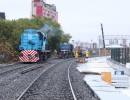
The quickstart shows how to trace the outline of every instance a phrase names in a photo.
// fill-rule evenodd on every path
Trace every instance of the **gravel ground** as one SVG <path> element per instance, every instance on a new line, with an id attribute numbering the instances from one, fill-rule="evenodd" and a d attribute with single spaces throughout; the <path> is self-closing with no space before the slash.
<path id="1" fill-rule="evenodd" d="M 40 76 L 40 77 L 30 88 L 26 93 L 21 100 L 73 100 L 72 94 L 69 86 L 68 75 L 67 77 L 68 66 L 72 61 L 73 60 L 69 60 L 67 61 L 66 61 L 58 65 L 53 67 Z"/>
<path id="2" fill-rule="evenodd" d="M 52 60 L 45 62 L 41 64 L 17 64 L 17 67 L 27 66 L 31 67 L 32 65 L 32 67 L 36 65 L 40 66 L 44 66 L 40 68 L 32 71 L 30 72 L 24 73 L 26 74 L 22 74 L 19 72 L 12 73 L 2 76 L 0 76 L 0 100 L 16 100 L 19 96 L 27 87 L 42 71 L 46 69 L 53 64 L 58 62 L 62 60 L 55 59 L 57 60 Z M 4 69 L 8 69 L 9 68 L 9 69 L 14 68 L 14 66 L 16 67 L 16 65 L 11 65 L 10 68 L 8 65 L 8 68 L 4 68 Z"/>
<path id="3" fill-rule="evenodd" d="M 1 73 L 11 70 L 24 67 L 28 67 L 28 64 L 16 63 L 18 64 L 15 64 L 3 66 L 0 67 L 0 73 Z"/>
<path id="4" fill-rule="evenodd" d="M 54 67 L 47 71 L 43 74 L 41 76 L 30 88 L 26 93 L 21 100 L 73 100 L 72 93 L 71 93 L 69 84 L 68 79 L 68 65 L 73 61 L 71 60 L 66 62 L 65 62 Z M 81 75 L 76 68 L 77 63 L 75 62 L 73 66 L 71 66 L 70 71 L 70 76 L 72 83 L 72 87 L 74 88 L 74 92 L 76 95 L 77 100 L 99 100 L 91 89 L 86 84 L 83 80 L 84 75 Z"/>
<path id="5" fill-rule="evenodd" d="M 72 61 L 72 59 L 69 60 L 71 61 L 64 62 L 45 72 L 36 83 L 31 86 L 34 88 L 29 89 L 27 93 L 29 95 L 23 95 L 25 96 L 21 99 L 24 100 L 73 100 L 68 81 L 67 70 L 68 72 L 68 66 Z M 16 100 L 21 94 L 30 84 L 42 71 L 47 69 L 51 65 L 64 60 L 57 59 L 53 60 L 50 60 L 41 64 L 36 64 L 38 66 L 44 66 L 30 72 L 28 72 L 24 74 L 18 73 L 20 72 L 12 73 L 8 74 L 4 76 L 0 76 L 0 100 Z M 99 100 L 86 84 L 83 80 L 84 75 L 80 74 L 76 68 L 77 63 L 74 63 L 74 65 L 70 67 L 70 76 L 72 83 L 73 88 L 76 95 L 77 100 Z M 13 64 L 15 65 L 10 65 L 5 68 L 1 66 L 0 67 L 0 68 L 5 70 L 13 68 L 26 66 L 26 64 Z M 35 64 L 27 64 L 27 66 L 33 67 Z"/>
<path id="6" fill-rule="evenodd" d="M 13 62 L 15 63 L 5 64 L 0 64 L 0 69 L 2 67 L 14 65 L 18 63 L 19 62 Z"/>
<path id="7" fill-rule="evenodd" d="M 101 100 L 99 99 L 98 99 L 96 95 L 95 95 L 93 91 L 92 92 L 88 85 L 84 82 L 83 77 L 84 79 L 84 75 L 83 74 L 79 74 L 81 73 L 76 69 L 77 65 L 76 61 L 70 68 L 70 77 L 74 91 L 74 92 L 76 96 L 77 100 Z"/>

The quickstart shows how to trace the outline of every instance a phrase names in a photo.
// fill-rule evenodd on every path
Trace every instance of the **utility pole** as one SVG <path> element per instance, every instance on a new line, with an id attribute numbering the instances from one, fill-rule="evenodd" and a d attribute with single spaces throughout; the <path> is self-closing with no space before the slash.
<path id="1" fill-rule="evenodd" d="M 101 29 L 102 33 L 103 45 L 103 51 L 104 55 L 106 55 L 106 51 L 105 44 L 104 35 L 103 26 L 101 22 Z"/>
<path id="2" fill-rule="evenodd" d="M 99 44 L 99 57 L 101 55 L 100 44 L 100 35 L 99 37 L 99 42 L 98 40 Z"/>

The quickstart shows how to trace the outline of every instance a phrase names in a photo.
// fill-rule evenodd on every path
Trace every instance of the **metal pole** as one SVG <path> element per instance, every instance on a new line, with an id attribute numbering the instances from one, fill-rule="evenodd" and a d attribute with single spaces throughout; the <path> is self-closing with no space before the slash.
<path id="1" fill-rule="evenodd" d="M 106 51 L 104 38 L 103 25 L 101 24 L 102 35 L 103 41 L 103 48 L 104 56 L 106 56 Z"/>
<path id="2" fill-rule="evenodd" d="M 105 44 L 104 37 L 103 25 L 101 24 L 102 35 L 103 43 L 103 48 L 105 48 Z"/>
<path id="3" fill-rule="evenodd" d="M 99 57 L 101 55 L 100 46 L 100 35 L 99 38 Z"/>

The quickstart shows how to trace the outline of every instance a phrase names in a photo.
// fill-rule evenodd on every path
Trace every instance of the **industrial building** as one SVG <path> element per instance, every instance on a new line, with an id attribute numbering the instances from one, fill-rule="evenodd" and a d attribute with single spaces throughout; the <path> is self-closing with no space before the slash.
<path id="1" fill-rule="evenodd" d="M 32 17 L 37 16 L 44 18 L 46 18 L 44 17 L 50 18 L 58 22 L 58 12 L 56 10 L 56 6 L 53 4 L 48 4 L 43 0 L 32 0 L 32 16 L 31 14 Z"/>

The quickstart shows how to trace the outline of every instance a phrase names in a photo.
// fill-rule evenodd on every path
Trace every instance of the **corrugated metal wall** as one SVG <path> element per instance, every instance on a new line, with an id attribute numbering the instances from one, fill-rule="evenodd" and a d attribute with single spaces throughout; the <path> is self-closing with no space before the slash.
<path id="1" fill-rule="evenodd" d="M 130 48 L 114 48 L 112 49 L 111 50 L 111 59 L 121 63 L 123 64 L 127 64 L 125 63 L 130 62 Z"/>

